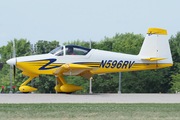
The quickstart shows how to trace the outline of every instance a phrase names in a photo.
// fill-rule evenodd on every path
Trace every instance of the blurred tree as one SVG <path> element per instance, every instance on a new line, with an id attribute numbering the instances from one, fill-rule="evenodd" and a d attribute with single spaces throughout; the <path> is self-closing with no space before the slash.
<path id="1" fill-rule="evenodd" d="M 35 55 L 36 54 L 44 54 L 48 53 L 55 48 L 60 46 L 58 41 L 54 40 L 55 41 L 51 41 L 39 40 L 34 46 Z"/>
<path id="2" fill-rule="evenodd" d="M 171 36 L 170 40 L 169 40 L 171 48 L 171 52 L 173 60 L 173 66 L 171 68 L 171 72 L 170 72 L 172 79 L 172 81 L 170 82 L 172 86 L 170 90 L 170 92 L 180 92 L 180 32 L 179 32 L 174 36 L 176 37 L 172 36 Z"/>

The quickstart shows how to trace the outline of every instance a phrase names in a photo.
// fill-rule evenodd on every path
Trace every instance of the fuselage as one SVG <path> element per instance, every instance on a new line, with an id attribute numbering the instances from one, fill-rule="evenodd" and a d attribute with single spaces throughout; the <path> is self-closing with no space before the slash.
<path id="1" fill-rule="evenodd" d="M 137 55 L 132 55 L 120 53 L 106 51 L 100 50 L 92 49 L 85 55 L 67 55 L 57 56 L 53 54 L 48 53 L 50 54 L 37 55 L 21 57 L 17 57 L 17 60 L 16 67 L 27 73 L 40 74 L 46 74 L 53 75 L 53 71 L 57 68 L 63 66 L 61 65 L 70 63 L 74 64 L 78 64 L 87 66 L 97 68 L 96 70 L 92 71 L 91 72 L 91 73 L 96 74 L 108 73 L 115 72 L 134 71 L 140 70 L 157 69 L 164 67 L 171 66 L 170 64 L 159 64 L 158 65 L 156 61 L 151 61 L 141 60 L 141 58 Z M 67 75 L 69 74 L 64 74 Z"/>

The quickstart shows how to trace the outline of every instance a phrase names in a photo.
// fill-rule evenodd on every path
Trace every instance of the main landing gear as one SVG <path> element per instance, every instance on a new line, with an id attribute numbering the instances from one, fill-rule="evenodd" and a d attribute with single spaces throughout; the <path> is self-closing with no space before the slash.
<path id="1" fill-rule="evenodd" d="M 55 90 L 58 92 L 64 92 L 62 93 L 66 92 L 64 93 L 69 94 L 76 91 L 84 89 L 82 87 L 71 84 L 67 84 L 62 75 L 55 75 L 56 79 L 57 80 L 59 84 L 55 86 Z"/>

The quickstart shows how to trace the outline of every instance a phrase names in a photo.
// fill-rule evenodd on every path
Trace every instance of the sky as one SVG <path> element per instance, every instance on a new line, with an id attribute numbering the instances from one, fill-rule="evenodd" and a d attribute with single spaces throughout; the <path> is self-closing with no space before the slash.
<path id="1" fill-rule="evenodd" d="M 79 39 L 79 40 L 90 41 L 90 40 L 98 42 L 104 39 L 105 36 L 111 38 L 117 33 L 126 33 L 128 32 L 136 34 L 141 34 L 145 37 L 148 28 L 152 27 L 166 29 L 168 33 L 169 39 L 171 35 L 175 36 L 180 29 L 180 6 L 179 8 L 180 2 L 179 0 L 150 0 L 152 1 L 144 0 L 0 0 L 0 47 L 9 43 L 7 42 L 15 39 L 13 38 L 19 39 L 23 38 L 31 42 L 31 44 L 35 44 L 39 40 L 45 40 L 49 41 L 58 40 L 61 46 L 65 42 L 70 42 Z"/>

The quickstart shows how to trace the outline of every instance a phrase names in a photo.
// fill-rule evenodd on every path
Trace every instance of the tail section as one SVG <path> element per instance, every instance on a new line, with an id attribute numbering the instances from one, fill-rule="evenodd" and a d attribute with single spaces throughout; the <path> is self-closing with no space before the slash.
<path id="1" fill-rule="evenodd" d="M 168 39 L 167 32 L 165 29 L 155 28 L 149 28 L 147 34 L 143 43 L 142 47 L 138 56 L 146 63 L 152 63 L 152 62 L 157 64 L 157 69 L 160 68 L 172 66 L 173 64 L 170 48 Z M 156 62 L 153 62 L 154 61 Z"/>

